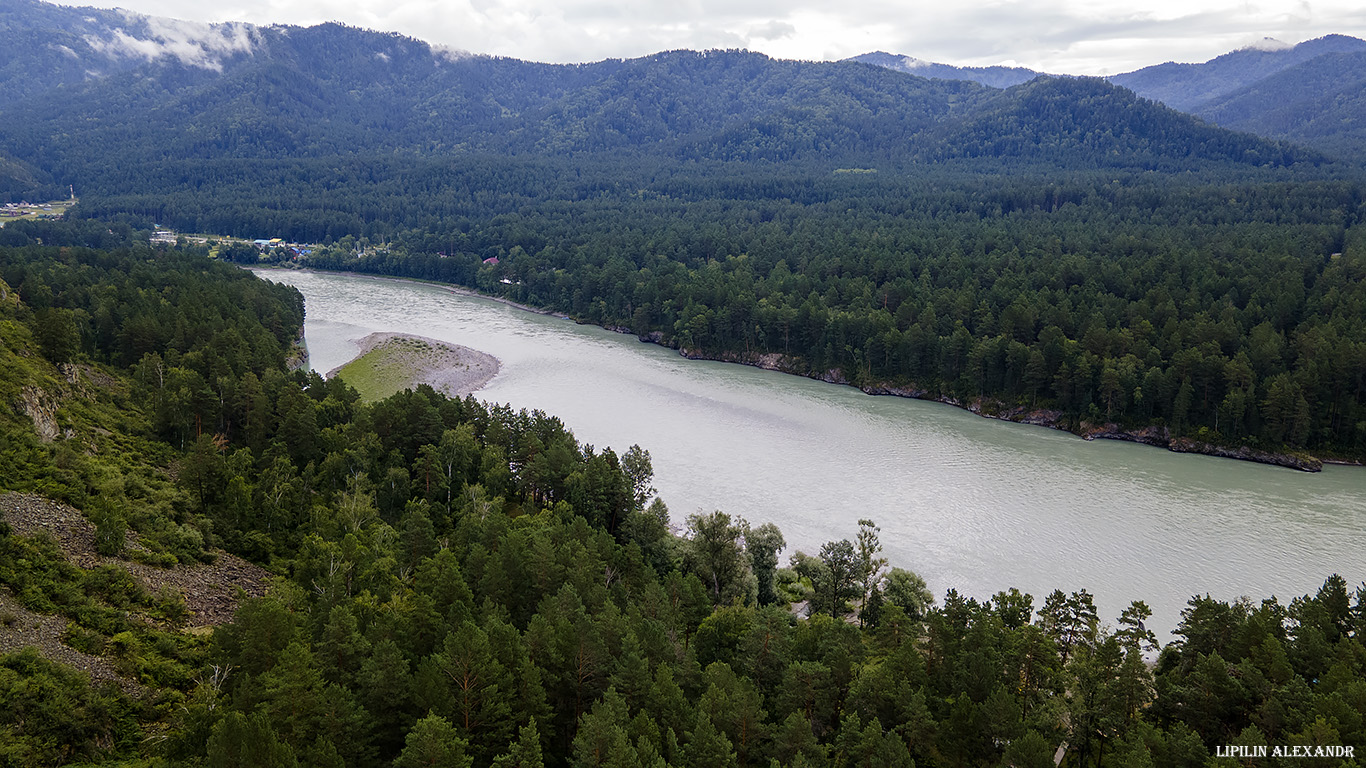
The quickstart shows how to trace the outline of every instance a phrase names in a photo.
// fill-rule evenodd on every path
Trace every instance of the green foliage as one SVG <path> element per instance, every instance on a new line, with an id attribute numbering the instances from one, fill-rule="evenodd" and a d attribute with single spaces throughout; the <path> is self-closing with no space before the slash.
<path id="1" fill-rule="evenodd" d="M 723 605 L 738 599 L 744 600 L 748 591 L 754 589 L 752 572 L 744 551 L 744 533 L 746 526 L 743 520 L 735 521 L 727 514 L 718 510 L 708 515 L 696 514 L 688 516 L 689 534 L 684 557 L 685 567 L 700 578 L 708 587 L 714 604 Z"/>
<path id="2" fill-rule="evenodd" d="M 207 744 L 207 764 L 213 768 L 290 768 L 299 765 L 288 745 L 281 744 L 263 712 L 249 717 L 239 712 L 229 712 L 214 727 Z"/>
<path id="3" fill-rule="evenodd" d="M 449 722 L 439 716 L 431 715 L 417 722 L 407 737 L 405 747 L 393 764 L 397 768 L 418 768 L 426 766 L 433 768 L 471 768 L 473 759 L 465 753 L 466 745 Z"/>
<path id="4" fill-rule="evenodd" d="M 146 715 L 115 688 L 93 689 L 83 674 L 42 658 L 33 648 L 19 652 L 0 656 L 0 759 L 7 765 L 36 766 L 60 766 L 79 761 L 96 760 L 110 747 L 123 752 L 140 739 L 139 718 Z"/>
<path id="5" fill-rule="evenodd" d="M 1360 641 L 1366 594 L 1337 577 L 1289 605 L 1193 599 L 1154 669 L 1143 658 L 1157 640 L 1143 625 L 1149 610 L 1138 601 L 1117 618 L 1100 617 L 1087 591 L 1050 593 L 1036 613 L 1032 596 L 1008 589 L 983 603 L 950 590 L 938 606 L 922 579 L 883 561 L 876 524 L 862 520 L 855 541 L 829 542 L 816 557 L 797 554 L 791 571 L 775 569 L 783 534 L 719 512 L 691 516 L 689 540 L 666 535 L 667 511 L 652 495 L 648 454 L 590 449 L 553 416 L 440 395 L 425 386 L 370 404 L 313 375 L 218 361 L 211 408 L 215 433 L 160 433 L 175 444 L 129 441 L 117 477 L 99 475 L 110 503 L 89 505 L 98 524 L 126 511 L 130 524 L 164 520 L 160 541 L 205 535 L 274 565 L 280 575 L 270 596 L 242 601 L 234 620 L 205 641 L 150 626 L 184 618 L 184 603 L 175 591 L 151 595 L 122 567 L 75 568 L 49 540 L 0 534 L 0 579 L 28 609 L 66 615 L 68 643 L 104 657 L 151 690 L 147 705 L 135 704 L 29 652 L 0 658 L 0 755 L 19 766 L 136 759 L 224 765 L 688 766 L 699 765 L 1042 766 L 1065 740 L 1070 761 L 1087 765 L 1204 765 L 1216 746 L 1235 743 L 1352 743 L 1366 734 L 1366 655 Z M 135 394 L 110 412 L 156 408 L 164 372 L 196 372 L 193 354 L 165 346 L 137 357 L 131 372 Z M 174 456 L 181 488 L 150 488 L 135 467 Z M 26 478 L 52 478 L 53 455 L 31 443 Z M 793 617 L 786 596 L 805 589 L 816 610 L 808 620 Z M 51 372 L 31 363 L 0 380 L 29 376 L 51 385 Z M 70 302 L 68 290 L 35 290 L 38 302 Z M 168 514 L 152 519 L 144 510 L 164 492 Z M 1275 334 L 1262 333 L 1256 345 L 1275 350 Z M 31 351 L 32 333 L 8 328 Z M 39 258 L 31 269 L 62 272 Z M 863 626 L 844 617 L 858 608 Z"/>

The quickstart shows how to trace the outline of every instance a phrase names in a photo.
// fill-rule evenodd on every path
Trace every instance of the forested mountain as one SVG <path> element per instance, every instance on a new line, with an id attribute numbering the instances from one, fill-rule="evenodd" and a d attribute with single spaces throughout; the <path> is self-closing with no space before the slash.
<path id="1" fill-rule="evenodd" d="M 311 28 L 195 27 L 132 16 L 130 24 L 84 33 L 74 61 L 108 60 L 119 65 L 74 72 L 48 66 L 54 43 L 43 40 L 42 29 L 80 16 L 80 10 L 25 3 L 8 14 L 14 28 L 28 8 L 34 12 L 12 53 L 12 69 L 49 68 L 45 82 L 63 80 L 57 87 L 30 90 L 0 110 L 0 129 L 6 153 L 57 184 L 79 182 L 86 197 L 112 193 L 98 174 L 112 165 L 250 158 L 497 155 L 562 157 L 571 153 L 646 156 L 669 161 L 801 162 L 828 169 L 842 164 L 905 163 L 964 156 L 1074 164 L 1143 164 L 1162 159 L 1206 158 L 1208 129 L 1191 119 L 1133 99 L 1122 90 L 1091 83 L 1071 93 L 1066 85 L 1003 92 L 962 81 L 929 80 L 863 64 L 781 61 L 744 51 L 669 52 L 639 59 L 579 65 L 546 65 L 476 56 L 451 56 L 420 41 L 329 24 Z M 1242 163 L 1253 150 L 1258 164 L 1311 157 L 1263 142 L 1230 136 L 1209 159 Z M 1123 126 L 1073 119 L 1080 110 L 1122 119 Z M 1081 159 L 1069 150 L 1078 143 L 1098 150 L 1097 156 Z M 1040 92 L 1054 104 L 1037 109 Z"/>
<path id="2" fill-rule="evenodd" d="M 35 0 L 10 0 L 0 7 L 0 34 L 7 42 L 0 54 L 0 111 L 29 97 L 63 86 L 70 87 L 140 66 L 154 53 L 181 50 L 188 62 L 196 59 L 191 53 L 228 46 L 238 30 L 246 32 L 246 25 L 214 27 L 140 16 L 116 10 L 65 7 Z M 198 58 L 200 65 L 221 66 L 219 58 Z M 192 44 L 185 46 L 166 45 L 173 39 Z"/>
<path id="3" fill-rule="evenodd" d="M 1021 67 L 992 66 L 984 67 L 961 67 L 942 64 L 878 51 L 853 57 L 847 60 L 879 66 L 923 77 L 950 80 L 967 80 L 995 88 L 1005 88 L 1026 82 L 1044 73 Z"/>
<path id="4" fill-rule="evenodd" d="M 1203 63 L 1179 63 L 1169 62 L 1110 77 L 1110 81 L 1130 89 L 1141 95 L 1185 112 L 1195 112 L 1211 101 L 1238 91 L 1270 76 L 1325 55 L 1339 53 L 1354 53 L 1366 50 L 1366 41 L 1344 35 L 1330 35 L 1291 46 L 1249 47 L 1230 52 Z"/>
<path id="5" fill-rule="evenodd" d="M 206 258 L 204 249 L 151 249 L 136 231 L 99 222 L 18 222 L 0 230 L 0 510 L 25 530 L 0 521 L 0 639 L 55 624 L 51 641 L 0 654 L 0 759 L 7 765 L 538 767 L 550 766 L 983 768 L 1052 765 L 1060 746 L 1070 766 L 1199 768 L 1226 746 L 1293 745 L 1311 750 L 1306 765 L 1333 765 L 1366 736 L 1366 593 L 1331 575 L 1318 592 L 1284 603 L 1191 599 L 1170 642 L 1145 628 L 1148 607 L 1136 601 L 1118 617 L 1099 616 L 1086 590 L 1036 598 L 1005 586 L 988 600 L 931 592 L 915 574 L 885 560 L 873 520 L 782 567 L 782 531 L 720 511 L 688 516 L 689 538 L 669 536 L 646 450 L 583 446 L 554 416 L 444 397 L 424 386 L 367 406 L 342 381 L 284 369 L 286 351 L 303 321 L 299 293 Z M 152 591 L 147 580 L 190 573 L 238 555 L 273 573 L 269 595 L 237 598 L 231 621 L 215 624 L 175 586 Z M 55 500 L 75 505 L 90 519 L 50 534 Z M 75 557 L 71 543 L 85 534 L 94 552 Z M 103 672 L 98 684 L 60 658 Z"/>
<path id="6" fill-rule="evenodd" d="M 1366 159 L 1366 137 L 1361 126 L 1366 123 L 1366 106 L 1360 97 L 1366 77 L 1366 41 L 1342 35 L 1330 35 L 1290 47 L 1265 49 L 1255 48 L 1241 49 L 1200 64 L 1167 63 L 1108 78 L 1112 82 L 1131 89 L 1139 95 L 1204 118 L 1220 126 L 1313 147 L 1339 158 Z"/>
<path id="7" fill-rule="evenodd" d="M 0 192 L 13 198 L 85 180 L 111 156 L 134 162 L 226 156 L 288 158 L 401 152 L 415 155 L 611 153 L 648 154 L 678 160 L 851 163 L 984 155 L 1057 162 L 1055 132 L 1075 127 L 1028 119 L 1019 125 L 1033 136 L 1022 142 L 1010 123 L 993 136 L 978 135 L 1002 109 L 998 87 L 1020 85 L 1038 74 L 1017 68 L 953 68 L 877 53 L 838 63 L 778 61 L 742 52 L 670 52 L 628 61 L 611 60 L 583 65 L 550 65 L 453 53 L 416 40 L 331 24 L 310 28 L 196 24 L 123 12 L 61 7 L 33 0 L 17 0 L 0 10 L 7 47 L 0 55 Z M 1109 78 L 1145 97 L 1259 135 L 1302 142 L 1350 157 L 1361 147 L 1353 135 L 1359 62 L 1331 54 L 1361 52 L 1366 42 L 1332 35 L 1285 50 L 1240 50 L 1199 65 L 1167 64 Z M 1177 144 L 1202 130 L 1114 94 L 1084 93 L 1087 109 L 1134 112 L 1131 123 L 1159 121 Z M 1133 163 L 1132 148 L 1120 141 L 1107 152 L 1110 161 Z M 965 134 L 977 147 L 954 146 Z"/>
<path id="8" fill-rule="evenodd" d="M 1325 54 L 1202 104 L 1194 113 L 1219 125 L 1317 148 L 1334 157 L 1366 158 L 1366 51 Z"/>
<path id="9" fill-rule="evenodd" d="M 1165 63 L 1105 78 L 1144 97 L 1207 120 L 1222 127 L 1312 147 L 1339 158 L 1358 159 L 1366 157 L 1366 141 L 1359 126 L 1366 124 L 1366 108 L 1359 97 L 1366 75 L 1366 41 L 1342 35 L 1331 35 L 1290 46 L 1273 41 L 1234 51 L 1203 63 Z M 1041 74 L 1028 69 L 1001 67 L 953 67 L 875 51 L 851 59 L 923 77 L 972 81 L 1001 89 L 1029 81 Z"/>

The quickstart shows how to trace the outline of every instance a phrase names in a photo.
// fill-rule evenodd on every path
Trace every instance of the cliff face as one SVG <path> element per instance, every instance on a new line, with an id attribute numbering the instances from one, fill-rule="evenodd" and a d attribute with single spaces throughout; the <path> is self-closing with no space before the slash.
<path id="1" fill-rule="evenodd" d="M 17 408 L 31 419 L 39 440 L 45 443 L 53 442 L 63 434 L 57 422 L 56 414 L 59 403 L 58 399 L 43 389 L 33 386 L 24 386 L 20 391 Z"/>

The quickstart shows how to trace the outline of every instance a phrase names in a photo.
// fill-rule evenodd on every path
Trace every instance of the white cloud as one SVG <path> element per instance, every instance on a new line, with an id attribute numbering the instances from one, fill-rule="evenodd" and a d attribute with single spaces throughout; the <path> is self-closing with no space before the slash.
<path id="1" fill-rule="evenodd" d="M 1356 0 L 992 0 L 951 3 L 940 0 L 857 0 L 833 4 L 825 0 L 418 0 L 228 0 L 215 4 L 178 0 L 82 0 L 105 6 L 132 6 L 145 13 L 199 20 L 309 25 L 332 20 L 383 31 L 399 32 L 451 49 L 553 62 L 590 61 L 610 57 L 633 57 L 675 48 L 745 47 L 782 58 L 838 59 L 878 49 L 935 62 L 980 66 L 1010 62 L 1047 71 L 1086 74 L 1116 73 L 1168 60 L 1202 61 L 1266 37 L 1295 42 L 1331 33 L 1366 36 L 1366 9 Z"/>
<path id="2" fill-rule="evenodd" d="M 747 31 L 746 38 L 754 40 L 779 40 L 791 37 L 796 34 L 796 29 L 791 23 L 775 20 L 755 26 Z"/>
<path id="3" fill-rule="evenodd" d="M 431 46 L 434 54 L 439 58 L 453 63 L 473 57 L 475 55 L 469 51 L 452 47 L 437 43 Z"/>
<path id="4" fill-rule="evenodd" d="M 84 38 L 94 50 L 110 55 L 152 60 L 165 56 L 177 59 L 186 65 L 221 71 L 223 59 L 234 54 L 250 52 L 255 45 L 254 32 L 250 26 L 239 22 L 216 24 L 143 15 L 135 12 L 125 11 L 124 16 L 129 28 L 117 28 L 107 39 L 91 35 Z"/>

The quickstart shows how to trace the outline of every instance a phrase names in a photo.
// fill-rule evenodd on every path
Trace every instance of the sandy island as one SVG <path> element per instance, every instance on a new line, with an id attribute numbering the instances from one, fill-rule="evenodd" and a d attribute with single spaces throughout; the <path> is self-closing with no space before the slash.
<path id="1" fill-rule="evenodd" d="M 425 337 L 391 332 L 371 333 L 357 342 L 358 352 L 356 358 L 326 373 L 327 378 L 339 376 L 358 390 L 366 400 L 375 400 L 425 383 L 450 396 L 462 397 L 481 389 L 498 373 L 501 364 L 495 356 L 463 346 Z"/>

